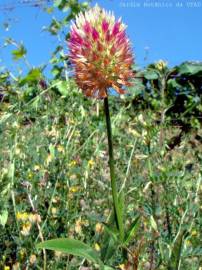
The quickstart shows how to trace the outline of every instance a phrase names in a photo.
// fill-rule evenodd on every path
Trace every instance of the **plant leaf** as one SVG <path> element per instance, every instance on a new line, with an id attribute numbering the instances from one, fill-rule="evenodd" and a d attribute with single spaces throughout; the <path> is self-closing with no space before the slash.
<path id="1" fill-rule="evenodd" d="M 151 214 L 150 218 L 150 222 L 151 226 L 154 230 L 154 231 L 158 232 L 158 227 L 156 222 L 153 216 Z"/>
<path id="2" fill-rule="evenodd" d="M 0 224 L 4 227 L 7 221 L 8 217 L 8 211 L 7 210 L 3 210 L 0 214 Z"/>
<path id="3" fill-rule="evenodd" d="M 177 237 L 176 237 L 172 247 L 171 255 L 168 264 L 168 270 L 178 270 L 179 268 L 181 254 L 183 239 L 185 232 L 185 230 L 180 230 L 178 233 Z"/>
<path id="4" fill-rule="evenodd" d="M 118 200 L 119 205 L 120 217 L 121 223 L 124 229 L 124 221 L 125 205 L 125 199 L 123 190 L 122 190 L 119 195 Z M 123 238 L 122 241 L 124 240 Z M 124 236 L 123 237 L 124 239 Z"/>
<path id="5" fill-rule="evenodd" d="M 181 76 L 182 75 L 197 75 L 201 77 L 202 75 L 202 62 L 185 62 L 181 64 L 177 69 Z"/>
<path id="6" fill-rule="evenodd" d="M 31 69 L 27 75 L 22 79 L 20 80 L 19 84 L 20 86 L 24 86 L 27 83 L 32 83 L 36 82 L 34 83 L 38 82 L 42 75 L 42 73 L 40 69 L 41 68 L 34 68 L 32 69 Z"/>
<path id="7" fill-rule="evenodd" d="M 118 231 L 116 227 L 112 227 L 114 226 L 111 224 L 115 224 L 116 220 L 115 218 L 114 211 L 111 212 L 111 213 L 107 224 L 103 222 L 102 223 L 105 227 L 103 239 L 103 244 L 101 250 L 101 257 L 102 261 L 106 262 L 107 261 L 112 257 L 115 251 L 118 247 L 119 246 L 118 237 Z"/>
<path id="8" fill-rule="evenodd" d="M 129 229 L 128 228 L 128 232 L 125 238 L 125 240 L 124 244 L 127 245 L 131 240 L 137 231 L 137 228 L 138 230 L 140 224 L 139 222 L 140 216 L 137 216 L 132 223 Z"/>
<path id="9" fill-rule="evenodd" d="M 73 255 L 82 257 L 88 259 L 88 260 L 100 265 L 102 268 L 102 270 L 104 266 L 99 257 L 97 252 L 92 248 L 88 245 L 78 240 L 73 239 L 61 238 L 57 238 L 59 239 L 54 239 L 45 241 L 38 244 L 37 243 L 37 248 L 42 248 L 50 250 L 58 251 Z"/>
<path id="10" fill-rule="evenodd" d="M 57 86 L 57 88 L 59 92 L 62 96 L 67 97 L 68 96 L 69 84 L 65 81 L 60 81 L 60 82 Z"/>
<path id="11" fill-rule="evenodd" d="M 117 228 L 113 228 L 109 226 L 109 225 L 104 222 L 101 223 L 104 225 L 104 226 L 107 233 L 116 241 L 118 241 L 118 236 L 119 232 L 118 232 Z"/>
<path id="12" fill-rule="evenodd" d="M 25 47 L 21 44 L 19 48 L 16 50 L 14 50 L 11 52 L 13 57 L 13 60 L 17 60 L 16 61 L 20 59 L 24 56 L 26 55 L 27 51 Z"/>
<path id="13" fill-rule="evenodd" d="M 151 69 L 149 70 L 145 70 L 143 74 L 146 79 L 149 80 L 154 80 L 158 79 L 159 75 L 158 74 L 155 70 Z"/>
<path id="14" fill-rule="evenodd" d="M 104 262 L 108 261 L 113 256 L 115 252 L 118 247 L 118 242 L 112 237 L 111 237 L 108 235 L 107 241 L 104 241 L 104 245 L 102 249 L 101 250 L 101 257 Z"/>

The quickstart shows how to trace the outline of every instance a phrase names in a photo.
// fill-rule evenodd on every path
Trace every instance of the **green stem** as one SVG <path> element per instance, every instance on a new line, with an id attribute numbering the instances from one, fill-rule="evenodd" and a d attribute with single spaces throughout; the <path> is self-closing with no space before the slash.
<path id="1" fill-rule="evenodd" d="M 115 176 L 114 161 L 113 150 L 112 133 L 110 117 L 109 106 L 108 102 L 108 98 L 106 97 L 104 100 L 104 105 L 106 120 L 107 131 L 108 141 L 109 162 L 110 173 L 111 183 L 112 193 L 114 208 L 116 218 L 120 237 L 120 240 L 123 241 L 124 239 L 124 229 L 122 220 L 121 213 L 119 206 L 118 194 Z"/>

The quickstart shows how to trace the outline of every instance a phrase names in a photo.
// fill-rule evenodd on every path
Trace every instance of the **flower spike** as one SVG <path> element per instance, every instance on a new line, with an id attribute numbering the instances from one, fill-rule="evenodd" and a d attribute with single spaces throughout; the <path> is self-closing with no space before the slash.
<path id="1" fill-rule="evenodd" d="M 107 89 L 112 87 L 120 94 L 125 93 L 124 88 L 131 85 L 130 80 L 133 76 L 132 66 L 133 62 L 132 50 L 130 42 L 125 33 L 126 26 L 122 22 L 120 18 L 117 22 L 112 12 L 108 12 L 96 5 L 94 8 L 92 8 L 84 13 L 80 13 L 76 18 L 75 23 L 72 24 L 70 34 L 70 38 L 68 43 L 70 54 L 70 60 L 75 70 L 75 78 L 78 85 L 86 96 L 98 98 L 103 98 L 107 97 Z"/>

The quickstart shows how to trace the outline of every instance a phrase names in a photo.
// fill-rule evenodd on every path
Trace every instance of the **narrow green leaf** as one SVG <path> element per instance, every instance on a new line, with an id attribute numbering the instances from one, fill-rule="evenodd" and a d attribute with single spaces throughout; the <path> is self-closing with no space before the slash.
<path id="1" fill-rule="evenodd" d="M 52 157 L 53 159 L 55 156 L 55 146 L 52 144 L 49 145 L 49 150 Z"/>
<path id="2" fill-rule="evenodd" d="M 161 238 L 159 238 L 158 243 L 160 255 L 162 261 L 167 262 L 169 261 L 169 257 L 170 247 L 168 243 L 164 242 L 163 241 Z"/>
<path id="3" fill-rule="evenodd" d="M 152 228 L 157 232 L 158 232 L 158 229 L 157 224 L 153 216 L 150 216 L 150 223 Z"/>
<path id="4" fill-rule="evenodd" d="M 137 216 L 132 223 L 129 229 L 128 228 L 128 232 L 125 238 L 124 244 L 126 245 L 131 241 L 138 229 L 140 225 L 139 219 L 140 221 L 140 216 Z"/>
<path id="5" fill-rule="evenodd" d="M 172 246 L 172 249 L 170 258 L 168 264 L 168 270 L 178 270 L 179 268 L 181 254 L 183 239 L 185 232 L 184 230 L 180 230 L 178 233 L 177 237 L 176 237 L 174 242 Z"/>
<path id="6" fill-rule="evenodd" d="M 37 248 L 42 248 L 50 250 L 58 251 L 73 255 L 82 257 L 88 259 L 88 260 L 93 262 L 102 266 L 103 269 L 103 264 L 100 259 L 98 253 L 92 248 L 88 245 L 78 240 L 73 239 L 61 238 L 57 238 L 59 239 L 48 240 L 44 242 L 37 244 Z"/>
<path id="7" fill-rule="evenodd" d="M 122 189 L 121 191 L 118 198 L 119 207 L 120 221 L 122 223 L 123 229 L 124 231 L 124 221 L 125 205 L 125 201 L 124 192 Z M 123 237 L 124 239 L 124 236 Z"/>
<path id="8" fill-rule="evenodd" d="M 104 244 L 101 250 L 101 257 L 104 262 L 107 262 L 114 254 L 118 247 L 119 246 L 117 241 L 112 237 L 110 237 L 109 234 L 106 243 L 104 240 Z"/>
<path id="9" fill-rule="evenodd" d="M 113 226 L 116 222 L 114 211 L 112 211 L 110 215 L 108 220 L 108 224 L 102 222 L 105 227 L 104 230 L 103 243 L 101 247 L 101 257 L 102 261 L 106 262 L 107 261 L 112 257 L 119 245 L 118 238 L 118 231 L 116 227 L 113 227 Z"/>
<path id="10" fill-rule="evenodd" d="M 110 227 L 109 225 L 103 222 L 102 223 L 104 226 L 107 233 L 116 241 L 118 241 L 118 233 L 119 233 L 117 229 L 115 228 Z"/>

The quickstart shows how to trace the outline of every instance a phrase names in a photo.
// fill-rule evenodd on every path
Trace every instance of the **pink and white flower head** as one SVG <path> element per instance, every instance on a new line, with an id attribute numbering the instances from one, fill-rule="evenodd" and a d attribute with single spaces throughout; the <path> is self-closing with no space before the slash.
<path id="1" fill-rule="evenodd" d="M 70 34 L 70 39 L 68 43 L 70 51 L 70 60 L 75 70 L 75 74 L 76 82 L 86 96 L 99 98 L 103 98 L 107 97 L 107 89 L 112 87 L 120 94 L 125 93 L 124 88 L 131 85 L 130 80 L 133 76 L 132 68 L 133 60 L 131 45 L 125 31 L 126 27 L 121 21 L 120 18 L 117 22 L 112 12 L 108 12 L 96 5 L 96 6 L 92 8 L 84 13 L 80 13 L 76 18 L 76 22 L 72 24 Z"/>

